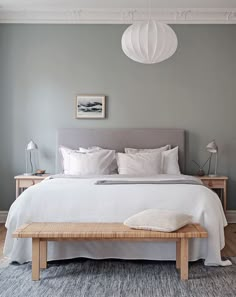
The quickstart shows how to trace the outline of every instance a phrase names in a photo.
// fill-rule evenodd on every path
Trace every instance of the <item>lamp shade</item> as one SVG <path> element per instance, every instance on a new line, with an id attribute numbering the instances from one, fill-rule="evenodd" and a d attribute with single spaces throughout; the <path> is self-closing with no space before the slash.
<path id="1" fill-rule="evenodd" d="M 26 150 L 33 150 L 38 149 L 38 147 L 36 143 L 35 143 L 31 140 L 27 145 Z"/>
<path id="2" fill-rule="evenodd" d="M 209 143 L 206 147 L 207 151 L 211 153 L 217 153 L 218 151 L 218 147 L 214 140 L 213 141 Z"/>
<path id="3" fill-rule="evenodd" d="M 158 22 L 154 20 L 149 20 L 144 22 L 136 23 L 128 27 L 123 34 L 121 42 L 124 53 L 131 59 L 137 62 L 147 64 L 152 64 L 160 62 L 165 60 L 172 56 L 175 52 L 177 48 L 178 43 L 176 35 L 172 28 L 166 24 Z"/>

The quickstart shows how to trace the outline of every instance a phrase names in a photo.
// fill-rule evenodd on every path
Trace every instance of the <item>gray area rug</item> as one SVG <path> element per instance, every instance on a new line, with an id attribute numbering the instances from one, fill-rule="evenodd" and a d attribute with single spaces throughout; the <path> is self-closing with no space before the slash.
<path id="1" fill-rule="evenodd" d="M 223 267 L 208 267 L 204 266 L 202 261 L 190 263 L 189 281 L 180 281 L 178 272 L 176 271 L 174 262 L 136 261 L 110 260 L 95 260 L 83 259 L 53 262 L 49 263 L 48 269 L 41 272 L 41 280 L 37 282 L 31 281 L 31 264 L 29 263 L 22 265 L 12 264 L 4 268 L 0 268 L 0 297 L 33 297 L 38 296 L 49 297 L 72 297 L 76 296 L 81 297 L 143 297 L 173 297 L 209 297 L 236 297 L 236 257 L 233 257 L 233 266 Z"/>

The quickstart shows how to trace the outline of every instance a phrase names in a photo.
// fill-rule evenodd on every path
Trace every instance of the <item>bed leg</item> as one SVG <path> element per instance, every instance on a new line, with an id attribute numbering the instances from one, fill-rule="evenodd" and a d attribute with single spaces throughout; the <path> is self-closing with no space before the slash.
<path id="1" fill-rule="evenodd" d="M 32 241 L 32 280 L 36 281 L 40 279 L 40 239 L 38 238 L 33 238 Z"/>
<path id="2" fill-rule="evenodd" d="M 46 269 L 47 267 L 47 241 L 40 241 L 40 268 L 42 269 Z"/>
<path id="3" fill-rule="evenodd" d="M 188 278 L 188 238 L 181 238 L 180 247 L 181 260 L 180 264 L 180 268 L 181 280 L 187 280 Z"/>

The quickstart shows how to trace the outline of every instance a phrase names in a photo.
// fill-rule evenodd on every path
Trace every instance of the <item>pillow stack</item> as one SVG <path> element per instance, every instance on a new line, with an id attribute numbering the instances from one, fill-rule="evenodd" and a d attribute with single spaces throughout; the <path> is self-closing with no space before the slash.
<path id="1" fill-rule="evenodd" d="M 75 150 L 62 146 L 59 148 L 62 158 L 62 166 L 64 174 L 73 175 L 107 175 L 116 173 L 118 168 L 118 173 L 122 175 L 134 175 L 151 176 L 161 174 L 171 174 L 178 175 L 180 172 L 178 161 L 178 146 L 170 150 L 170 144 L 162 147 L 154 149 L 145 149 L 125 148 L 125 153 L 117 153 L 113 150 L 104 149 L 99 147 L 81 148 Z"/>
<path id="2" fill-rule="evenodd" d="M 171 174 L 178 175 L 180 174 L 180 170 L 178 162 L 178 147 L 171 149 L 169 145 L 163 147 L 155 149 L 141 149 L 125 148 L 125 154 L 119 153 L 117 154 L 117 158 L 118 168 L 119 174 L 153 175 L 158 174 Z"/>
<path id="3" fill-rule="evenodd" d="M 88 149 L 83 148 L 79 148 L 79 150 L 74 150 L 60 146 L 60 150 L 63 160 L 62 165 L 64 174 L 73 175 L 81 175 L 85 176 L 90 175 L 104 175 L 113 173 L 117 170 L 116 155 L 114 150 L 108 150 L 97 147 L 88 148 Z"/>

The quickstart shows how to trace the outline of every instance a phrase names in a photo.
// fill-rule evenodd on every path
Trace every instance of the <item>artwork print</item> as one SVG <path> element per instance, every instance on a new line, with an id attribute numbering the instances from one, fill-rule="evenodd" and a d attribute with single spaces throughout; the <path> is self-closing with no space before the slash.
<path id="1" fill-rule="evenodd" d="M 82 118 L 105 118 L 105 96 L 95 95 L 80 95 L 76 96 L 76 117 L 77 119 Z"/>

